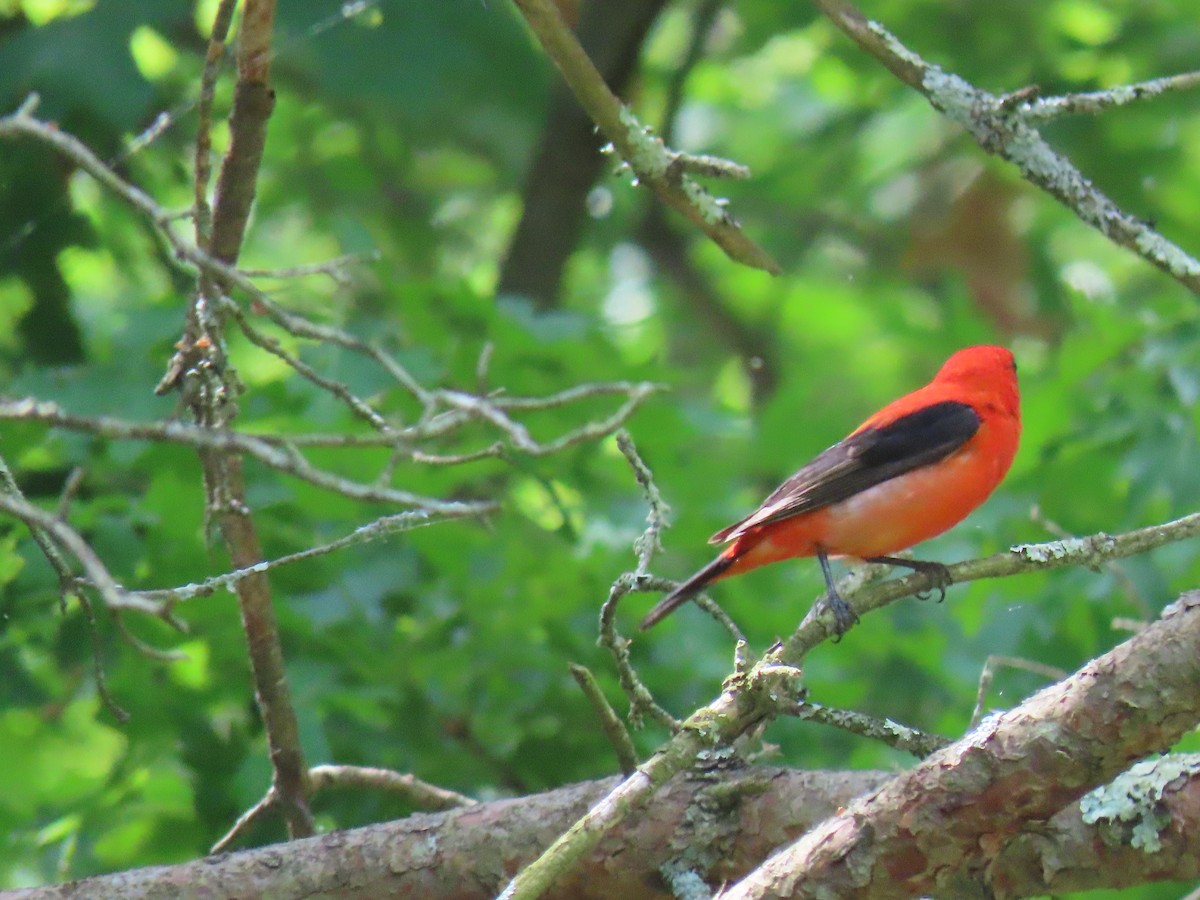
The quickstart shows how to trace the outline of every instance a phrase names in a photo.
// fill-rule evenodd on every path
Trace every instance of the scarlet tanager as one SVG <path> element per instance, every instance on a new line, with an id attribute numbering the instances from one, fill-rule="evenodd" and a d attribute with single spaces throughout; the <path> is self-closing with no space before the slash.
<path id="1" fill-rule="evenodd" d="M 953 353 L 929 384 L 885 406 L 842 440 L 816 456 L 780 486 L 750 515 L 716 533 L 709 542 L 729 544 L 716 559 L 674 589 L 641 621 L 646 630 L 715 581 L 784 559 L 817 556 L 826 582 L 828 601 L 839 636 L 857 620 L 850 606 L 837 594 L 828 562 L 830 557 L 848 557 L 909 568 L 934 574 L 941 594 L 949 581 L 948 569 L 939 563 L 894 558 L 890 555 L 948 530 L 984 502 L 1008 472 L 1016 452 L 1021 431 L 1016 363 L 1009 350 L 995 346 L 974 346 Z"/>

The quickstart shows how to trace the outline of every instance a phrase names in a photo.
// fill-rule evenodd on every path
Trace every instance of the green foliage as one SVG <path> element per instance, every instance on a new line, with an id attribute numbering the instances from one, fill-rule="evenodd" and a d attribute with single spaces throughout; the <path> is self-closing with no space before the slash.
<path id="1" fill-rule="evenodd" d="M 276 108 L 244 264 L 279 268 L 377 249 L 348 287 L 317 279 L 265 282 L 279 303 L 385 344 L 426 384 L 474 389 L 480 352 L 494 346 L 486 387 L 541 396 L 587 381 L 648 379 L 669 385 L 629 427 L 675 515 L 654 571 L 680 578 L 708 560 L 706 538 L 886 400 L 923 382 L 953 349 L 977 341 L 1012 342 L 1021 367 L 1025 436 L 1014 470 L 997 496 L 960 528 L 920 549 L 924 557 L 953 561 L 1067 533 L 1118 532 L 1176 517 L 1200 507 L 1200 311 L 1182 287 L 1094 233 L 971 143 L 804 5 L 748 0 L 728 8 L 689 83 L 676 134 L 685 149 L 718 153 L 752 165 L 750 181 L 719 187 L 748 231 L 784 265 L 780 279 L 736 267 L 691 232 L 689 257 L 729 312 L 719 328 L 633 243 L 646 199 L 618 177 L 605 179 L 613 210 L 590 224 L 569 268 L 561 308 L 538 314 L 525 300 L 492 296 L 552 77 L 504 2 L 393 0 L 344 21 L 319 2 L 280 4 Z M 624 710 L 609 658 L 595 644 L 597 611 L 613 579 L 628 568 L 647 511 L 621 454 L 608 439 L 552 455 L 440 468 L 404 465 L 398 484 L 429 496 L 496 497 L 504 507 L 488 521 L 442 524 L 282 569 L 271 578 L 309 761 L 389 766 L 480 798 L 545 788 L 614 771 L 614 758 L 565 666 L 583 662 Z M 264 738 L 254 707 L 236 602 L 225 592 L 182 605 L 188 636 L 129 614 L 123 623 L 139 640 L 183 653 L 174 663 L 141 656 L 101 611 L 93 634 L 109 691 L 131 719 L 121 726 L 99 698 L 91 627 L 78 606 L 59 609 L 55 578 L 22 527 L 0 524 L 0 886 L 30 884 L 200 855 L 271 782 Z M 172 269 L 146 223 L 39 145 L 6 143 L 0 153 L 0 357 L 5 394 L 54 400 L 77 414 L 169 418 L 176 400 L 151 395 L 180 332 L 189 282 Z M 1148 618 L 1200 576 L 1196 547 L 1183 545 L 1111 567 L 952 587 L 943 606 L 904 600 L 812 655 L 806 675 L 813 698 L 954 736 L 966 728 L 985 658 L 1002 653 L 1072 670 L 1121 639 L 1114 617 Z M 187 206 L 195 90 L 204 48 L 190 12 L 174 4 L 16 4 L 0 21 L 0 100 L 6 112 L 37 88 L 45 114 L 80 136 L 167 207 Z M 993 4 L 884 1 L 869 11 L 929 58 L 997 93 L 1038 83 L 1046 94 L 1108 86 L 1192 68 L 1200 41 L 1188 3 L 1142 4 L 1137 14 L 1082 0 Z M 30 499 L 52 505 L 74 466 L 86 471 L 69 517 L 129 588 L 179 586 L 229 569 L 223 550 L 207 544 L 198 460 L 187 448 L 103 441 L 26 425 L 5 425 L 0 448 Z M 1194 234 L 1200 121 L 1195 92 L 1049 126 L 1048 137 L 1128 209 L 1183 242 Z M 689 607 L 632 645 L 635 663 L 664 706 L 681 715 L 713 697 L 731 666 L 732 648 L 718 627 Z M 271 558 L 335 538 L 390 509 L 366 507 L 249 464 L 249 497 Z M 264 433 L 364 430 L 345 408 L 245 342 L 234 340 L 243 428 Z M 722 583 L 714 593 L 760 649 L 792 629 L 821 589 L 816 565 L 798 561 Z M 780 722 L 768 734 L 790 766 L 903 765 L 880 746 L 808 723 Z M 355 355 L 280 337 L 291 350 L 403 422 L 417 414 L 411 400 Z M 663 17 L 649 46 L 636 104 L 654 122 L 688 37 L 689 5 Z M 407 813 L 392 797 L 332 793 L 315 804 L 323 826 L 351 826 Z M 531 417 L 533 436 L 546 439 L 614 406 L 602 400 Z M 1036 675 L 999 670 L 986 705 L 1006 709 L 1041 686 Z M 314 461 L 349 474 L 378 468 L 380 450 L 314 452 Z M 734 332 L 751 333 L 777 388 L 759 396 Z M 150 148 L 126 156 L 126 141 L 165 108 L 175 122 Z M 629 632 L 653 598 L 632 596 L 620 619 Z M 653 728 L 634 734 L 643 753 L 664 737 Z M 219 83 L 218 111 L 229 105 L 229 73 Z"/>

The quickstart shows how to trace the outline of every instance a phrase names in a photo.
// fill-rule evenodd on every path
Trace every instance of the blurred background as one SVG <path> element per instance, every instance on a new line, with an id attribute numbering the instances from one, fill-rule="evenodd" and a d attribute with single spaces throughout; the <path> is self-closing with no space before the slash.
<path id="1" fill-rule="evenodd" d="M 707 535 L 750 510 L 783 478 L 891 398 L 924 383 L 955 348 L 988 341 L 1013 347 L 1020 367 L 1025 433 L 1014 469 L 994 498 L 955 531 L 919 548 L 919 556 L 951 563 L 1028 542 L 1163 523 L 1200 507 L 1200 309 L 1188 290 L 1100 235 L 972 142 L 803 3 L 607 0 L 562 5 L 612 85 L 675 148 L 727 156 L 752 168 L 749 181 L 710 185 L 784 269 L 778 278 L 739 266 L 595 152 L 599 140 L 507 0 L 389 0 L 344 4 L 297 0 L 279 5 L 273 74 L 278 94 L 243 265 L 274 269 L 375 251 L 343 284 L 327 278 L 263 280 L 279 304 L 386 344 L 426 385 L 476 388 L 479 354 L 492 347 L 485 388 L 536 396 L 599 380 L 651 380 L 666 385 L 627 426 L 675 514 L 654 573 L 680 579 L 711 558 Z M 647 505 L 609 438 L 543 458 L 400 468 L 396 484 L 432 496 L 497 498 L 504 507 L 486 522 L 445 523 L 280 570 L 272 579 L 308 761 L 388 766 L 480 798 L 526 793 L 615 772 L 614 758 L 566 663 L 590 666 L 619 710 L 626 710 L 607 653 L 596 646 L 596 615 L 613 579 L 632 567 Z M 187 655 L 168 664 L 138 654 L 108 616 L 58 609 L 56 580 L 22 525 L 0 521 L 0 887 L 17 886 L 200 856 L 266 790 L 271 776 L 234 599 L 224 592 L 182 607 L 189 635 L 128 615 L 124 625 L 140 639 Z M 53 400 L 75 413 L 149 419 L 178 416 L 177 398 L 152 395 L 180 335 L 190 284 L 149 224 L 42 144 L 0 142 L 0 394 Z M 1148 619 L 1200 576 L 1197 545 L 1182 543 L 1109 567 L 952 586 L 943 605 L 902 600 L 808 658 L 810 698 L 956 737 L 968 726 L 983 663 L 997 653 L 1071 671 L 1126 637 L 1113 619 Z M 190 205 L 196 95 L 215 4 L 0 0 L 0 114 L 39 91 L 39 115 L 55 120 L 169 209 Z M 1037 84 L 1045 95 L 1109 87 L 1190 70 L 1200 58 L 1200 23 L 1186 0 L 863 1 L 863 9 L 927 59 L 996 94 Z M 30 498 L 54 504 L 73 468 L 85 470 L 69 516 L 127 587 L 173 587 L 228 570 L 223 548 L 206 546 L 200 468 L 188 448 L 117 442 L 8 422 L 0 432 L 0 450 Z M 1048 123 L 1044 135 L 1127 212 L 1146 219 L 1192 254 L 1200 253 L 1200 91 Z M 680 717 L 715 696 L 733 661 L 728 635 L 691 606 L 632 644 L 634 663 L 661 703 Z M 271 558 L 334 538 L 383 513 L 249 465 L 249 496 Z M 344 407 L 236 338 L 232 353 L 245 385 L 240 426 L 257 431 L 362 431 Z M 799 560 L 720 584 L 713 593 L 760 651 L 794 627 L 822 588 L 816 563 Z M 911 760 L 870 741 L 805 722 L 777 722 L 765 735 L 791 767 L 891 768 Z M 413 405 L 362 360 L 327 346 L 303 346 L 302 358 L 403 420 Z M 342 792 L 316 801 L 321 826 L 347 827 L 406 814 L 394 797 Z M 1043 676 L 1004 668 L 990 686 L 987 709 L 1010 708 L 1045 683 Z M 534 436 L 552 436 L 613 407 L 602 401 L 529 419 Z M 115 700 L 131 714 L 122 726 L 97 696 L 93 641 Z M 216 144 L 223 151 L 233 73 L 218 81 Z M 632 595 L 619 616 L 628 633 L 656 598 Z M 1178 897 L 1180 885 L 1121 893 L 1125 897 Z M 644 753 L 666 736 L 652 726 L 634 735 Z M 316 459 L 353 474 L 354 455 Z M 362 450 L 361 465 L 378 466 L 382 451 Z"/>

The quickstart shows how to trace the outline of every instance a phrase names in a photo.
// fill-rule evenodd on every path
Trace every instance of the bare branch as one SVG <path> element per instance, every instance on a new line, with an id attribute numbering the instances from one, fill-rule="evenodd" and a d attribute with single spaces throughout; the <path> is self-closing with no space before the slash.
<path id="1" fill-rule="evenodd" d="M 76 595 L 87 621 L 92 653 L 93 671 L 97 692 L 102 702 L 118 722 L 123 724 L 129 721 L 131 715 L 116 702 L 109 689 L 103 662 L 103 648 L 93 607 L 91 603 L 83 593 L 79 591 Z"/>
<path id="2" fill-rule="evenodd" d="M 978 684 L 976 704 L 971 716 L 969 728 L 974 729 L 983 718 L 987 693 L 994 677 L 995 670 L 1000 667 L 1016 668 L 1040 675 L 1052 681 L 1064 678 L 1067 674 L 1063 669 L 1016 657 L 992 654 L 988 656 L 982 668 Z"/>
<path id="3" fill-rule="evenodd" d="M 617 445 L 633 470 L 636 479 L 643 491 L 649 506 L 647 517 L 647 528 L 635 542 L 634 549 L 638 562 L 635 575 L 639 576 L 647 574 L 653 555 L 662 548 L 661 533 L 670 526 L 670 509 L 653 480 L 653 475 L 638 453 L 629 432 L 622 430 L 616 434 Z"/>
<path id="4" fill-rule="evenodd" d="M 26 519 L 26 524 L 32 536 L 48 562 L 58 577 L 61 601 L 64 612 L 67 597 L 79 595 L 73 586 L 74 574 L 54 539 L 44 528 Z M 0 497 L 7 497 L 22 504 L 29 505 L 18 485 L 4 458 L 0 456 Z M 65 511 L 60 507 L 58 519 L 64 519 Z"/>
<path id="5" fill-rule="evenodd" d="M 351 280 L 346 271 L 351 267 L 366 262 L 378 261 L 382 256 L 377 250 L 360 253 L 348 254 L 323 262 L 276 269 L 258 269 L 242 268 L 242 272 L 246 277 L 257 278 L 287 279 L 317 275 L 326 275 L 339 285 L 349 285 Z"/>
<path id="6" fill-rule="evenodd" d="M 509 884 L 503 896 L 507 900 L 529 900 L 542 895 L 558 879 L 674 775 L 690 765 L 699 752 L 730 744 L 737 737 L 774 716 L 774 701 L 761 690 L 765 680 L 755 677 L 755 670 L 781 665 L 799 667 L 810 649 L 832 636 L 832 630 L 811 612 L 788 640 L 773 647 L 743 678 L 729 679 L 719 697 L 687 718 L 664 746 L 579 820 Z M 1094 566 L 1108 559 L 1129 556 L 1200 535 L 1200 513 L 1177 520 L 1116 536 L 1101 533 L 1088 538 L 1014 547 L 1010 552 L 949 567 L 954 582 L 1009 576 L 1026 572 L 1078 566 Z M 922 572 L 901 578 L 872 584 L 847 597 L 858 615 L 933 587 L 930 577 Z"/>
<path id="7" fill-rule="evenodd" d="M 1100 91 L 1075 93 L 1052 97 L 1041 97 L 1033 99 L 1023 106 L 1022 112 L 1027 118 L 1036 120 L 1049 119 L 1064 115 L 1083 114 L 1097 114 L 1112 108 L 1142 100 L 1151 99 L 1170 91 L 1191 89 L 1200 84 L 1200 72 L 1194 71 Z"/>
<path id="8" fill-rule="evenodd" d="M 256 346 L 281 360 L 308 381 L 323 389 L 347 405 L 354 414 L 384 434 L 393 434 L 393 429 L 367 402 L 354 395 L 346 385 L 324 376 L 284 349 L 276 338 L 264 334 L 253 325 L 237 303 L 222 295 L 218 298 L 220 308 L 231 315 L 245 336 Z"/>
<path id="9" fill-rule="evenodd" d="M 121 637 L 140 654 L 158 662 L 177 662 L 188 658 L 186 653 L 178 650 L 164 650 L 150 645 L 128 630 L 121 611 L 112 611 L 113 620 Z"/>
<path id="10" fill-rule="evenodd" d="M 962 78 L 922 59 L 880 24 L 868 19 L 847 0 L 812 0 L 832 22 L 906 84 L 921 93 L 937 109 L 964 128 L 984 150 L 1015 164 L 1026 180 L 1044 190 L 1116 244 L 1129 249 L 1194 292 L 1200 292 L 1200 262 L 1141 220 L 1123 211 L 1071 163 L 1048 144 L 1034 126 L 1039 117 L 1028 115 L 1024 102 L 1011 102 L 973 86 Z"/>
<path id="11" fill-rule="evenodd" d="M 451 790 L 427 783 L 410 774 L 380 768 L 344 765 L 319 765 L 308 770 L 309 800 L 323 790 L 343 788 L 373 790 L 401 795 L 419 810 L 441 811 L 473 806 L 477 803 L 474 799 Z M 239 817 L 232 827 L 214 844 L 210 851 L 213 855 L 229 851 L 237 839 L 247 832 L 277 806 L 278 800 L 273 786 L 263 798 Z"/>
<path id="12" fill-rule="evenodd" d="M 183 627 L 171 616 L 171 604 L 156 603 L 128 592 L 119 585 L 90 546 L 74 529 L 57 517 L 34 506 L 22 498 L 10 495 L 0 495 L 0 511 L 23 521 L 32 532 L 41 532 L 42 540 L 53 543 L 59 561 L 51 564 L 61 574 L 58 567 L 65 564 L 58 547 L 69 553 L 78 561 L 89 581 L 93 585 L 108 608 L 113 611 L 132 610 L 160 618 L 181 631 Z M 69 576 L 68 581 L 74 585 L 75 579 Z M 76 595 L 73 588 L 70 593 Z"/>
<path id="13" fill-rule="evenodd" d="M 322 765 L 311 768 L 309 773 L 314 794 L 328 788 L 350 788 L 382 791 L 401 795 L 419 809 L 439 811 L 474 806 L 478 801 L 463 794 L 425 782 L 409 774 L 381 768 L 344 765 Z"/>
<path id="14" fill-rule="evenodd" d="M 805 700 L 792 704 L 781 704 L 780 711 L 797 718 L 810 720 L 868 738 L 880 741 L 893 748 L 907 752 L 919 758 L 923 758 L 951 743 L 947 738 L 902 725 L 889 719 L 880 719 L 850 710 L 835 709 Z"/>
<path id="15" fill-rule="evenodd" d="M 224 55 L 225 45 L 237 0 L 220 0 L 214 19 L 200 84 L 200 92 L 197 105 L 197 132 L 194 156 L 194 223 L 197 246 L 206 246 L 211 238 L 211 209 L 209 205 L 207 194 L 211 171 L 211 142 L 212 110 L 219 65 Z"/>
<path id="16" fill-rule="evenodd" d="M 391 355 L 333 326 L 315 323 L 282 308 L 242 271 L 183 239 L 169 225 L 172 216 L 138 188 L 122 180 L 83 144 L 51 124 L 32 118 L 36 98 L 32 95 L 17 113 L 0 119 L 0 137 L 26 134 L 50 144 L 144 215 L 162 232 L 178 258 L 188 262 L 212 281 L 234 287 L 246 294 L 271 321 L 295 337 L 338 346 L 364 356 L 381 367 L 422 406 L 424 412 L 416 424 L 405 429 L 390 428 L 368 405 L 342 384 L 324 378 L 255 327 L 243 313 L 235 317 L 253 342 L 287 362 L 305 378 L 328 390 L 381 433 L 373 439 L 356 436 L 323 437 L 314 442 L 327 446 L 394 445 L 401 439 L 411 442 L 445 435 L 474 420 L 487 420 L 504 433 L 515 448 L 536 456 L 554 454 L 569 446 L 602 437 L 624 423 L 645 399 L 662 387 L 656 384 L 623 382 L 580 385 L 543 398 L 480 397 L 455 391 L 427 390 Z M 587 423 L 546 443 L 534 440 L 525 427 L 502 412 L 547 410 L 604 394 L 625 394 L 625 403 L 609 417 Z M 412 459 L 443 463 L 471 461 L 500 453 L 490 447 L 459 454 L 438 454 L 412 450 Z M 173 387 L 186 369 L 185 359 L 164 380 L 164 387 Z M 223 311 L 232 311 L 231 301 L 212 291 L 213 301 Z M 185 339 L 179 355 L 186 356 L 200 335 Z M 384 499 L 386 503 L 406 501 L 362 495 L 359 499 Z"/>
<path id="17" fill-rule="evenodd" d="M 473 511 L 464 511 L 458 515 L 434 514 L 424 510 L 417 510 L 382 517 L 357 528 L 348 535 L 333 541 L 207 579 L 198 584 L 191 584 L 176 588 L 139 591 L 135 595 L 151 600 L 167 600 L 176 603 L 211 595 L 221 589 L 233 589 L 239 581 L 252 575 L 265 573 L 276 568 L 328 554 L 358 544 L 382 538 L 398 532 L 407 531 L 466 515 L 473 515 Z"/>
<path id="18" fill-rule="evenodd" d="M 672 583 L 646 575 L 638 577 L 631 573 L 625 573 L 614 582 L 600 612 L 600 645 L 607 648 L 613 657 L 620 684 L 630 703 L 629 718 L 634 727 L 640 727 L 643 715 L 647 715 L 674 733 L 681 725 L 669 712 L 657 704 L 648 688 L 641 681 L 632 665 L 629 652 L 630 640 L 617 633 L 615 626 L 616 611 L 621 598 L 638 587 L 650 590 L 668 589 Z"/>
<path id="19" fill-rule="evenodd" d="M 275 810 L 277 800 L 272 788 L 263 798 L 237 818 L 237 819 L 225 834 L 215 842 L 209 852 L 210 856 L 228 852 L 239 837 Z"/>
<path id="20" fill-rule="evenodd" d="M 0 421 L 9 420 L 37 421 L 74 431 L 84 432 L 111 439 L 161 441 L 220 451 L 242 453 L 273 469 L 353 499 L 416 506 L 430 511 L 451 515 L 484 513 L 495 509 L 494 503 L 439 500 L 392 488 L 353 481 L 315 467 L 299 454 L 286 437 L 256 436 L 228 429 L 214 430 L 178 422 L 130 422 L 105 416 L 87 417 L 66 413 L 55 403 L 30 400 L 0 400 Z"/>
<path id="21" fill-rule="evenodd" d="M 54 124 L 34 118 L 33 113 L 38 103 L 38 96 L 31 93 L 15 112 L 7 116 L 0 117 L 0 138 L 23 136 L 33 137 L 53 147 L 134 208 L 146 216 L 157 226 L 165 226 L 171 217 L 143 191 L 123 180 L 84 144 L 72 135 L 57 128 Z M 170 235 L 169 230 L 164 227 L 164 233 Z"/>
<path id="22" fill-rule="evenodd" d="M 629 734 L 622 722 L 608 702 L 594 676 L 585 666 L 569 663 L 568 668 L 599 717 L 604 732 L 615 752 L 622 774 L 628 776 L 638 765 L 637 753 Z"/>
<path id="23" fill-rule="evenodd" d="M 747 238 L 721 201 L 714 198 L 684 172 L 685 165 L 678 154 L 671 151 L 645 128 L 611 91 L 551 0 L 513 0 L 550 57 L 554 60 L 576 97 L 638 179 L 651 187 L 662 201 L 681 213 L 702 230 L 735 261 L 777 275 L 781 271 L 778 265 L 763 249 Z"/>
<path id="24" fill-rule="evenodd" d="M 980 727 L 829 820 L 771 858 L 723 896 L 736 900 L 782 896 L 797 897 L 856 896 L 866 898 L 962 895 L 961 885 L 977 878 L 989 886 L 994 844 L 1024 827 L 1042 823 L 1095 787 L 1115 778 L 1134 760 L 1169 747 L 1194 726 L 1200 713 L 1200 594 L 1191 594 L 1168 606 L 1158 623 L 1087 664 L 1072 677 L 1042 690 L 1016 709 L 985 719 Z"/>

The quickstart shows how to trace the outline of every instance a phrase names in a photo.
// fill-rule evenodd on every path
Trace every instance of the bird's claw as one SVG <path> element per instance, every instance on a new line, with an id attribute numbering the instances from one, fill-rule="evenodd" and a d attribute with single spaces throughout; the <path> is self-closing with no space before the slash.
<path id="1" fill-rule="evenodd" d="M 833 639 L 834 643 L 840 642 L 843 635 L 858 622 L 859 618 L 852 608 L 838 594 L 830 592 L 826 596 L 823 601 L 825 608 L 832 612 L 834 618 Z"/>
<path id="2" fill-rule="evenodd" d="M 932 579 L 933 583 L 930 589 L 916 593 L 917 599 L 924 601 L 929 600 L 935 589 L 938 595 L 936 602 L 940 603 L 945 600 L 947 587 L 953 582 L 948 567 L 942 563 L 925 561 L 910 561 L 914 570 L 927 575 Z"/>
<path id="3" fill-rule="evenodd" d="M 929 576 L 932 582 L 932 589 L 914 594 L 920 601 L 928 600 L 932 595 L 932 590 L 938 590 L 937 602 L 941 603 L 946 597 L 946 588 L 954 582 L 947 566 L 938 562 L 883 556 L 866 558 L 868 562 L 901 567 Z"/>

